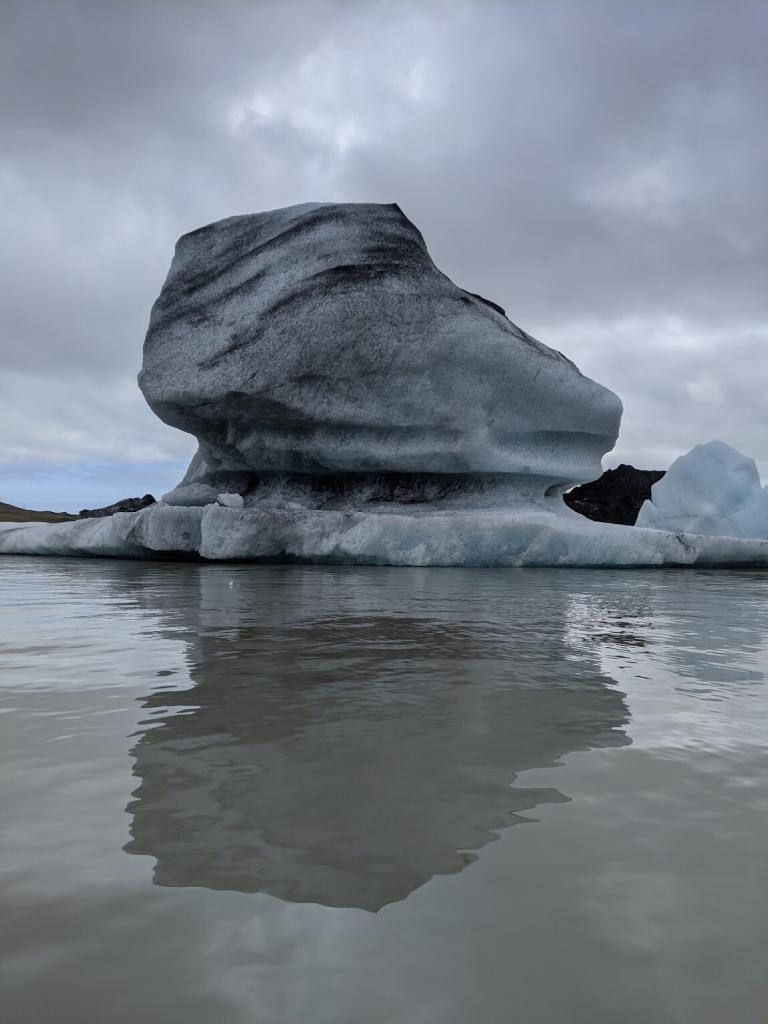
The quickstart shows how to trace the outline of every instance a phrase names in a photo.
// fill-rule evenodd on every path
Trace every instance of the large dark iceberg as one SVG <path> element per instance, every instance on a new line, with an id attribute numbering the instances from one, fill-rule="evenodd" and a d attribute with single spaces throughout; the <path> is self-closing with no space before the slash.
<path id="1" fill-rule="evenodd" d="M 419 476 L 466 483 L 468 478 L 499 477 L 541 491 L 594 478 L 618 433 L 622 405 L 612 393 L 582 375 L 572 362 L 516 327 L 496 305 L 460 289 L 434 266 L 420 233 L 395 204 L 312 204 L 222 221 L 181 237 L 169 274 L 152 311 L 139 382 L 149 404 L 161 419 L 198 437 L 201 449 L 185 482 L 246 491 L 300 480 L 324 496 L 343 480 L 347 491 L 358 489 L 362 503 L 371 487 L 386 500 L 420 487 Z M 434 500 L 441 497 L 439 486 L 428 490 Z"/>

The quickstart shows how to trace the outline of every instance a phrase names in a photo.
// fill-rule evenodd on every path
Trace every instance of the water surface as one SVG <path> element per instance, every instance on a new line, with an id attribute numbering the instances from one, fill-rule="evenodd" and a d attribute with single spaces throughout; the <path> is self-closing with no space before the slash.
<path id="1" fill-rule="evenodd" d="M 768 573 L 720 571 L 614 571 L 273 567 L 0 558 L 0 1021 L 215 1024 L 422 1024 L 763 1022 L 768 1018 L 767 770 Z"/>

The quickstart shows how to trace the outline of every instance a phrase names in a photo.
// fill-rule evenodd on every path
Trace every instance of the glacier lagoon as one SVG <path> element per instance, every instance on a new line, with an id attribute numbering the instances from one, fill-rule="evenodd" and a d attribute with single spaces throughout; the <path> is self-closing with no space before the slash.
<path id="1" fill-rule="evenodd" d="M 768 943 L 766 753 L 768 645 L 768 579 L 764 572 L 723 570 L 585 571 L 226 565 L 19 557 L 0 560 L 0 893 L 1 1016 L 44 1024 L 80 1024 L 97 1014 L 100 1024 L 162 1019 L 170 1024 L 331 1024 L 569 1022 L 573 1024 L 703 1024 L 758 1020 L 768 1001 L 763 951 Z"/>
<path id="2" fill-rule="evenodd" d="M 495 303 L 457 287 L 433 265 L 418 229 L 392 204 L 309 204 L 220 222 L 183 236 L 151 317 L 140 383 L 151 408 L 166 422 L 196 435 L 200 447 L 183 480 L 156 505 L 103 518 L 51 524 L 0 524 L 0 573 L 0 843 L 2 1013 L 39 1024 L 143 1019 L 182 1023 L 500 1024 L 515 1020 L 588 1024 L 753 1020 L 768 1002 L 762 955 L 768 937 L 763 864 L 768 576 L 747 566 L 768 565 L 765 494 L 753 463 L 722 445 L 693 449 L 655 488 L 638 527 L 594 523 L 565 508 L 563 491 L 596 475 L 618 432 L 622 403 L 567 359 L 518 328 Z"/>

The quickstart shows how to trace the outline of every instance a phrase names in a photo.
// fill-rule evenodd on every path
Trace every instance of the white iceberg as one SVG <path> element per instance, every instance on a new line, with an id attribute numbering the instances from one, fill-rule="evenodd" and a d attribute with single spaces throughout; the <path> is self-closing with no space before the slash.
<path id="1" fill-rule="evenodd" d="M 711 536 L 768 539 L 768 491 L 763 488 L 755 461 L 719 440 L 697 446 L 674 462 L 663 478 L 653 485 L 650 499 L 641 508 L 636 525 L 641 527 Z"/>

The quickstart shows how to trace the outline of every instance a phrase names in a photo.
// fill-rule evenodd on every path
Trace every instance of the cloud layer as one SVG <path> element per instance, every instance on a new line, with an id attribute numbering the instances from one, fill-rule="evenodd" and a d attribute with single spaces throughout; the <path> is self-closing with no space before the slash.
<path id="1" fill-rule="evenodd" d="M 655 0 L 630 6 L 606 0 L 489 2 L 242 2 L 55 0 L 5 0 L 0 15 L 0 231 L 4 240 L 0 281 L 0 500 L 23 500 L 25 485 L 56 465 L 49 504 L 76 500 L 90 505 L 123 496 L 129 464 L 168 486 L 195 443 L 153 419 L 134 385 L 146 322 L 179 233 L 220 217 L 308 200 L 397 201 L 422 230 L 438 265 L 462 285 L 503 304 L 512 318 L 621 395 L 626 412 L 619 446 L 609 459 L 662 468 L 692 444 L 718 436 L 756 457 L 768 477 L 768 288 L 768 136 L 766 132 L 768 9 L 760 0 L 715 4 L 692 0 Z"/>

